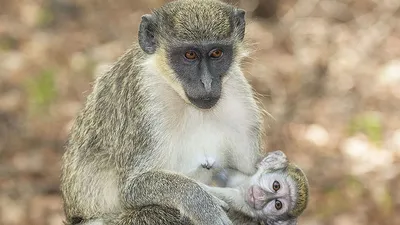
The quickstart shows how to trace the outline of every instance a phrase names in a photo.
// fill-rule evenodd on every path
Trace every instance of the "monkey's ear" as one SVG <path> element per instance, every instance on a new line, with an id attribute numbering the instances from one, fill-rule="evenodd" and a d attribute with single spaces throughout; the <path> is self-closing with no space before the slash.
<path id="1" fill-rule="evenodd" d="M 142 16 L 141 21 L 139 28 L 139 34 L 138 32 L 139 40 L 139 44 L 143 51 L 149 54 L 153 54 L 156 50 L 157 46 L 157 41 L 155 36 L 156 24 L 156 20 L 154 15 L 148 14 L 146 14 Z"/>
<path id="2" fill-rule="evenodd" d="M 258 163 L 257 168 L 263 167 L 261 168 L 272 170 L 276 170 L 283 169 L 287 167 L 289 162 L 286 156 L 282 151 L 278 150 L 270 152 Z"/>
<path id="3" fill-rule="evenodd" d="M 234 29 L 238 39 L 241 40 L 243 40 L 245 33 L 245 24 L 246 26 L 245 17 L 245 10 L 241 9 L 235 9 L 234 13 L 233 14 Z"/>

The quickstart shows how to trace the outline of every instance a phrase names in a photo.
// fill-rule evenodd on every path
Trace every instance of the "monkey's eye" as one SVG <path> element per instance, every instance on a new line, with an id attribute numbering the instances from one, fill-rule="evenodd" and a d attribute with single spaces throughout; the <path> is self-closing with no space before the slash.
<path id="1" fill-rule="evenodd" d="M 210 57 L 215 58 L 219 58 L 223 55 L 223 51 L 219 49 L 215 49 L 210 52 Z"/>
<path id="2" fill-rule="evenodd" d="M 193 60 L 197 58 L 197 55 L 194 51 L 190 50 L 185 53 L 185 58 L 190 59 L 188 60 Z"/>
<path id="3" fill-rule="evenodd" d="M 273 184 L 272 188 L 273 188 L 274 191 L 278 191 L 280 188 L 280 183 L 278 181 L 274 181 Z"/>
<path id="4" fill-rule="evenodd" d="M 275 200 L 275 208 L 278 210 L 282 209 L 283 204 L 282 203 L 281 201 L 277 200 Z"/>

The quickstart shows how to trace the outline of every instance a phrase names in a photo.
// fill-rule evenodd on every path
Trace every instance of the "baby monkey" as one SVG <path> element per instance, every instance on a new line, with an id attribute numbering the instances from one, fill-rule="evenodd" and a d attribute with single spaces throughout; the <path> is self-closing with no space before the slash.
<path id="1" fill-rule="evenodd" d="M 305 210 L 308 201 L 309 189 L 308 181 L 305 174 L 299 167 L 288 161 L 286 156 L 283 152 L 278 150 L 269 153 L 257 166 L 257 171 L 253 176 L 243 180 L 237 187 L 205 187 L 205 189 L 218 198 L 226 202 L 230 207 L 228 214 L 233 223 L 237 225 L 241 224 L 252 225 L 260 224 L 271 225 L 293 225 L 297 224 L 297 217 Z M 217 176 L 213 176 L 220 182 L 230 177 L 230 173 L 229 169 L 221 169 L 210 166 L 210 159 L 206 158 L 206 162 L 202 164 L 202 168 L 209 169 L 216 169 Z"/>

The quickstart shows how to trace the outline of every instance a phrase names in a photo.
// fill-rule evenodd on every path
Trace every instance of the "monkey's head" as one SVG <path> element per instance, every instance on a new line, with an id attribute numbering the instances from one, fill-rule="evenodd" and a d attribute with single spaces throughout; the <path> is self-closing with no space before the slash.
<path id="1" fill-rule="evenodd" d="M 239 62 L 241 58 L 241 51 L 245 30 L 245 11 L 216 0 L 178 0 L 167 4 L 149 14 L 142 16 L 139 32 L 139 45 L 145 53 L 155 56 L 157 69 L 159 69 L 175 90 L 184 100 L 202 109 L 212 108 L 217 103 L 221 96 L 223 79 L 229 74 L 233 64 Z"/>
<path id="2" fill-rule="evenodd" d="M 286 157 L 281 151 L 272 152 L 273 156 L 268 155 L 258 166 L 258 172 L 252 177 L 250 185 L 246 192 L 245 197 L 247 204 L 255 210 L 255 214 L 261 219 L 265 219 L 266 223 L 271 225 L 276 224 L 289 225 L 293 225 L 297 223 L 297 217 L 304 211 L 307 206 L 309 193 L 309 186 L 307 178 L 304 172 L 296 165 L 287 161 Z M 275 155 L 276 152 L 283 155 Z"/>

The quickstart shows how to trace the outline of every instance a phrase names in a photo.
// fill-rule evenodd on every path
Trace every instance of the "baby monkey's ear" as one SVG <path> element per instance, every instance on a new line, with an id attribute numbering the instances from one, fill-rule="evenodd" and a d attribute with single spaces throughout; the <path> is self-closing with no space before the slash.
<path id="1" fill-rule="evenodd" d="M 286 156 L 282 151 L 278 150 L 275 151 L 271 152 L 269 152 L 266 156 L 266 157 L 261 160 L 256 166 L 257 169 L 273 170 L 277 170 L 286 168 L 288 165 L 288 161 Z"/>

